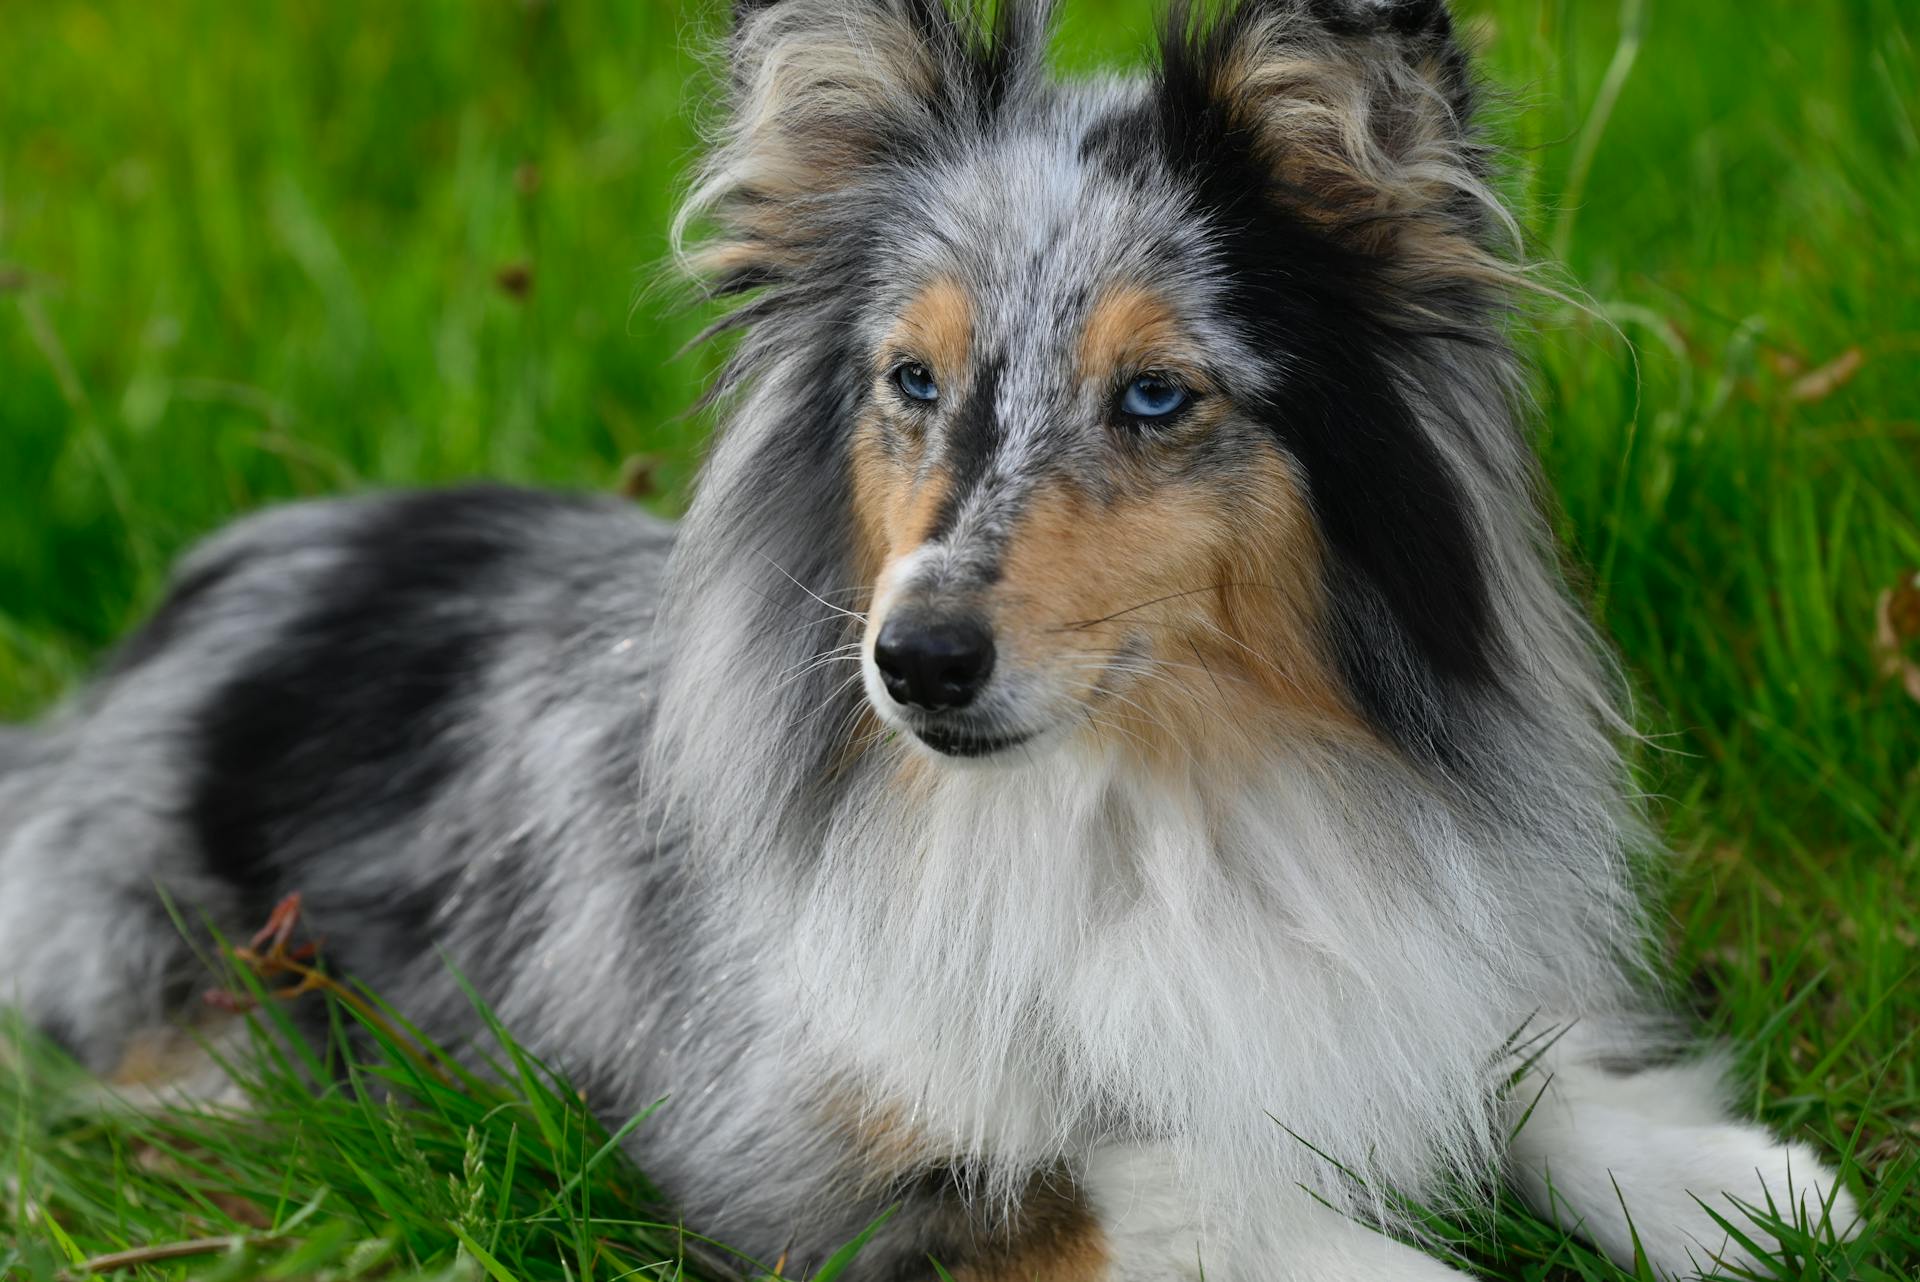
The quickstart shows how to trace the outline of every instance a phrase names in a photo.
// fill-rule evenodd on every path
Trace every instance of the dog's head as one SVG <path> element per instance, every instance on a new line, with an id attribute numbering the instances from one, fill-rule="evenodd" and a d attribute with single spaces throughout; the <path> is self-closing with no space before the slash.
<path id="1" fill-rule="evenodd" d="M 1471 126 L 1470 75 L 1441 0 L 1244 0 L 1214 12 L 1175 7 L 1150 74 L 1135 80 L 1060 84 L 1045 71 L 1045 6 L 1003 0 L 990 28 L 933 0 L 744 1 L 731 44 L 733 116 L 688 210 L 717 228 L 689 257 L 720 292 L 749 298 L 728 322 L 746 330 L 733 377 L 758 384 L 749 408 L 763 468 L 817 469 L 810 497 L 850 533 L 836 560 L 853 591 L 862 682 L 874 714 L 942 755 L 975 757 L 1076 734 L 1105 736 L 1164 759 L 1290 726 L 1311 734 L 1372 736 L 1425 761 L 1446 761 L 1464 708 L 1499 686 L 1507 633 L 1499 612 L 1504 541 L 1522 540 L 1526 461 L 1512 431 L 1501 324 L 1514 271 L 1489 245 L 1502 226 Z M 845 589 L 816 574 L 808 592 Z"/>

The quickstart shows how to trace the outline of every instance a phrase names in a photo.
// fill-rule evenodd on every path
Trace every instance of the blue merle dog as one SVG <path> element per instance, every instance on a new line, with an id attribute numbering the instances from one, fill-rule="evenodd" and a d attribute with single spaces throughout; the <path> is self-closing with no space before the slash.
<path id="1" fill-rule="evenodd" d="M 695 1226 L 802 1275 L 887 1207 L 898 1207 L 847 1277 L 975 1282 L 1437 1282 L 1460 1274 L 1395 1237 L 1397 1199 L 1483 1189 L 1488 1171 L 1628 1265 L 1638 1247 L 1663 1277 L 1749 1258 L 1714 1218 L 1766 1200 L 1847 1226 L 1855 1206 L 1821 1161 L 1730 1113 L 1716 1060 L 1677 1044 L 1647 983 L 1639 869 L 1652 857 L 1617 750 L 1628 731 L 1609 661 L 1562 581 L 1524 431 L 1525 379 L 1509 340 L 1530 285 L 1475 117 L 1475 82 L 1442 0 L 1258 0 L 1173 10 L 1146 75 L 1062 83 L 1046 70 L 1047 6 L 1004 0 L 989 20 L 931 0 L 741 0 L 727 48 L 728 110 L 678 224 L 682 259 L 717 298 L 736 344 L 713 392 L 725 418 L 688 517 L 674 527 L 612 500 L 482 488 L 296 505 L 249 518 L 189 555 L 153 619 L 47 724 L 0 738 L 0 996 L 109 1076 L 192 1012 L 193 954 L 159 896 L 240 935 L 297 890 L 334 970 L 361 978 L 443 1038 L 477 1031 L 449 958 L 516 1032 L 615 1119 L 669 1097 L 629 1146 Z"/>

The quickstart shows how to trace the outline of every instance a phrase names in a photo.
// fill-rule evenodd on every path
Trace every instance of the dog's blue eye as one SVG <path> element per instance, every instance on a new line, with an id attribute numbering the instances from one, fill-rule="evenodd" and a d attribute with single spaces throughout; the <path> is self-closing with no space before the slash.
<path id="1" fill-rule="evenodd" d="M 1121 411 L 1130 416 L 1146 419 L 1163 418 L 1175 412 L 1188 402 L 1189 395 L 1183 387 L 1160 375 L 1147 374 L 1133 380 L 1126 388 L 1120 403 Z"/>
<path id="2" fill-rule="evenodd" d="M 902 364 L 895 372 L 894 378 L 902 393 L 911 399 L 923 402 L 935 402 L 939 396 L 939 390 L 931 372 L 923 365 L 916 363 Z"/>

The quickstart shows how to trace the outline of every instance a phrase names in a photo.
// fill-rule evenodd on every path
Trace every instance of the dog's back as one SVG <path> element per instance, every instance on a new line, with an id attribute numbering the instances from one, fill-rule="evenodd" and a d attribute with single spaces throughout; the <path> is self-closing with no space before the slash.
<path id="1" fill-rule="evenodd" d="M 512 744 L 511 730 L 479 723 L 505 714 L 534 735 L 552 687 L 593 679 L 585 650 L 624 666 L 643 665 L 653 586 L 668 542 L 667 528 L 619 502 L 499 489 L 469 489 L 288 506 L 237 524 L 187 557 L 157 613 L 111 658 L 97 682 L 42 729 L 0 735 L 0 976 L 0 994 L 100 1070 L 124 1055 L 127 1035 L 180 1008 L 197 976 L 190 943 L 153 888 L 163 889 L 182 918 L 245 937 L 281 895 L 302 890 L 321 929 L 330 919 L 341 951 L 373 946 L 431 953 L 435 914 L 462 852 L 446 838 L 456 772 L 468 786 L 505 789 L 513 754 L 498 750 L 499 771 L 474 771 L 472 743 Z M 425 827 L 437 828 L 441 858 L 423 858 Z M 629 731 L 632 721 L 609 708 L 609 722 Z"/>

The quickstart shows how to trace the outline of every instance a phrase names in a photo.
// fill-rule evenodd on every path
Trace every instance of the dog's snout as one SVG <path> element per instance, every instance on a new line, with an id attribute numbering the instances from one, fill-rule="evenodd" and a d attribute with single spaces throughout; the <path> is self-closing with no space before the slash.
<path id="1" fill-rule="evenodd" d="M 992 633 L 982 620 L 969 615 L 946 617 L 909 614 L 888 619 L 875 639 L 874 659 L 887 691 L 896 702 L 935 712 L 966 707 L 985 685 L 993 667 L 995 651 Z"/>

